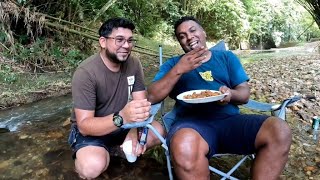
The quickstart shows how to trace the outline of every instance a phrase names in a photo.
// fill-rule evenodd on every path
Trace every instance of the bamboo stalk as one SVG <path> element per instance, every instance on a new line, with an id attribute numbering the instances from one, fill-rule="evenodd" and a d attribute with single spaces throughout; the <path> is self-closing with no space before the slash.
<path id="1" fill-rule="evenodd" d="M 0 42 L 0 45 L 4 47 L 6 50 L 10 52 L 10 49 L 5 46 L 5 45 Z"/>
<path id="2" fill-rule="evenodd" d="M 73 29 L 71 29 L 65 26 L 59 24 L 55 24 L 50 22 L 43 22 L 48 26 L 62 30 L 68 32 L 76 34 L 89 38 L 93 40 L 99 40 L 99 37 L 90 35 L 88 34 L 86 34 L 82 32 L 77 31 Z M 141 53 L 147 55 L 155 56 L 157 57 L 160 55 L 158 54 L 147 52 L 134 48 L 133 51 L 136 52 Z M 163 57 L 168 58 L 171 56 L 163 55 Z"/>
<path id="3" fill-rule="evenodd" d="M 69 32 L 83 36 L 94 40 L 98 40 L 99 38 L 96 36 L 91 35 L 75 30 L 67 27 L 63 25 L 51 23 L 52 22 L 44 22 L 44 24 L 48 25 L 48 26 L 56 28 L 64 31 Z"/>
<path id="4" fill-rule="evenodd" d="M 47 18 L 59 21 L 59 22 L 63 22 L 77 27 L 87 30 L 91 32 L 95 33 L 97 32 L 89 28 L 82 26 L 79 25 L 69 21 L 63 20 L 64 19 L 54 17 L 44 14 L 40 13 L 43 15 Z"/>

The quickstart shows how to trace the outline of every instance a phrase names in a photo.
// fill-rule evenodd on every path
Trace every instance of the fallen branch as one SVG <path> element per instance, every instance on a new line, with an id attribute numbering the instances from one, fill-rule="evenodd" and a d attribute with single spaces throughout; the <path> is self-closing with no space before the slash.
<path id="1" fill-rule="evenodd" d="M 4 47 L 7 51 L 11 52 L 9 48 L 8 48 L 3 44 L 0 42 L 0 45 Z"/>

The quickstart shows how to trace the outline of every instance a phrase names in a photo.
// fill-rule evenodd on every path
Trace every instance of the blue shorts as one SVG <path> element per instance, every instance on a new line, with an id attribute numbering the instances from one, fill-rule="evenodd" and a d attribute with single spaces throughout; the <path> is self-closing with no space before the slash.
<path id="1" fill-rule="evenodd" d="M 206 120 L 177 120 L 172 126 L 167 136 L 167 141 L 168 147 L 170 144 L 170 140 L 175 133 L 179 130 L 183 128 L 189 128 L 193 129 L 199 133 L 209 145 L 209 152 L 207 155 L 208 159 L 212 157 L 215 154 L 229 153 L 234 154 L 240 154 L 244 155 L 248 154 L 252 154 L 256 152 L 255 145 L 255 139 L 258 132 L 260 128 L 263 123 L 269 116 L 265 115 L 245 114 L 239 114 L 226 118 L 222 119 Z"/>
<path id="2" fill-rule="evenodd" d="M 107 135 L 103 136 L 83 136 L 79 131 L 76 125 L 72 123 L 71 130 L 71 131 L 69 135 L 68 142 L 70 146 L 73 151 L 73 156 L 72 156 L 75 160 L 76 156 L 76 152 L 81 148 L 88 146 L 95 146 L 104 147 L 108 152 L 110 149 L 110 147 L 122 144 L 125 138 L 129 131 L 129 129 L 123 129 L 121 128 Z"/>

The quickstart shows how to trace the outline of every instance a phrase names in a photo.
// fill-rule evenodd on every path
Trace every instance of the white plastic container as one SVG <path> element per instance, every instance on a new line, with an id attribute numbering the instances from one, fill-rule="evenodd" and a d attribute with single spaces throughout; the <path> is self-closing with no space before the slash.
<path id="1" fill-rule="evenodd" d="M 122 146 L 123 150 L 128 161 L 129 162 L 133 163 L 134 162 L 135 162 L 137 158 L 138 157 L 134 155 L 132 145 L 132 140 L 127 140 L 129 141 L 125 141 Z"/>

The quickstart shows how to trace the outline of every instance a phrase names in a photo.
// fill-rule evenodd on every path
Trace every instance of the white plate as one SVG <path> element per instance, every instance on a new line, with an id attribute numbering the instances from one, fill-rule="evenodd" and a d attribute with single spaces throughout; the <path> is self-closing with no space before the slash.
<path id="1" fill-rule="evenodd" d="M 177 98 L 179 100 L 181 100 L 187 103 L 191 103 L 195 104 L 200 103 L 205 103 L 217 101 L 222 99 L 228 94 L 223 94 L 215 96 L 206 97 L 202 98 L 190 99 L 185 99 L 184 96 L 193 94 L 195 91 L 195 93 L 199 93 L 203 91 L 207 91 L 205 90 L 192 90 L 190 91 L 184 92 L 178 95 Z M 217 92 L 221 93 L 220 91 L 210 90 L 212 92 Z"/>

